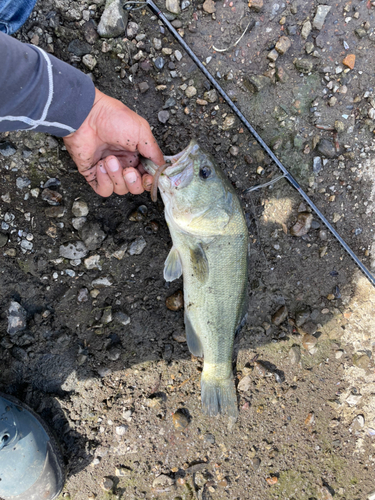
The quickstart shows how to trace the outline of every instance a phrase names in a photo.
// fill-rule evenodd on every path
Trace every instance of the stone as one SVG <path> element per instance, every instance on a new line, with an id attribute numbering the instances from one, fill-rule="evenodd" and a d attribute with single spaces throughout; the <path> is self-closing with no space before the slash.
<path id="1" fill-rule="evenodd" d="M 205 1 L 203 4 L 203 9 L 206 13 L 211 14 L 215 13 L 216 11 L 215 2 L 212 0 L 205 0 Z"/>
<path id="2" fill-rule="evenodd" d="M 311 42 L 306 42 L 305 46 L 305 50 L 306 54 L 311 54 L 313 52 L 314 48 L 314 44 Z"/>
<path id="3" fill-rule="evenodd" d="M 364 28 L 360 27 L 358 27 L 355 31 L 356 35 L 360 38 L 363 38 L 367 36 L 367 32 Z"/>
<path id="4" fill-rule="evenodd" d="M 139 237 L 131 243 L 129 250 L 129 254 L 132 255 L 140 255 L 143 251 L 147 244 L 143 236 L 141 236 Z"/>
<path id="5" fill-rule="evenodd" d="M 313 69 L 313 64 L 310 60 L 306 59 L 296 59 L 293 61 L 297 70 L 303 73 L 310 73 Z"/>
<path id="6" fill-rule="evenodd" d="M 337 132 L 341 133 L 345 131 L 345 127 L 344 123 L 338 120 L 336 120 L 334 126 Z"/>
<path id="7" fill-rule="evenodd" d="M 18 189 L 24 189 L 31 185 L 31 180 L 25 177 L 18 177 L 16 180 L 16 185 Z"/>
<path id="8" fill-rule="evenodd" d="M 91 256 L 86 258 L 84 261 L 85 268 L 89 270 L 98 268 L 97 269 L 101 270 L 100 261 L 100 256 L 98 255 L 93 255 Z"/>
<path id="9" fill-rule="evenodd" d="M 161 110 L 158 114 L 158 118 L 159 122 L 160 122 L 164 124 L 169 120 L 169 116 L 170 116 L 169 112 L 165 110 Z"/>
<path id="10" fill-rule="evenodd" d="M 120 311 L 118 312 L 117 312 L 113 315 L 113 319 L 115 322 L 124 326 L 128 325 L 131 321 L 130 317 L 126 314 Z"/>
<path id="11" fill-rule="evenodd" d="M 86 42 L 84 42 L 78 39 L 75 39 L 70 42 L 67 48 L 68 52 L 72 53 L 76 56 L 80 57 L 84 55 L 88 54 L 91 52 L 92 48 L 90 44 Z"/>
<path id="12" fill-rule="evenodd" d="M 123 7 L 123 3 L 119 0 L 107 0 L 105 7 L 98 26 L 97 31 L 100 36 L 108 38 L 114 38 L 125 34 L 125 30 L 127 25 L 128 17 L 128 13 Z"/>
<path id="13" fill-rule="evenodd" d="M 45 213 L 46 217 L 51 218 L 56 218 L 63 217 L 65 213 L 65 207 L 61 206 L 53 206 L 45 209 Z"/>
<path id="14" fill-rule="evenodd" d="M 146 93 L 149 88 L 149 86 L 147 82 L 143 82 L 139 83 L 138 87 L 141 94 Z"/>
<path id="15" fill-rule="evenodd" d="M 342 62 L 343 64 L 351 69 L 354 69 L 355 64 L 355 60 L 356 58 L 354 54 L 348 54 L 344 59 Z"/>
<path id="16" fill-rule="evenodd" d="M 92 55 L 91 54 L 87 54 L 82 57 L 82 61 L 85 66 L 91 71 L 94 69 L 97 63 L 97 62 L 96 58 Z"/>
<path id="17" fill-rule="evenodd" d="M 258 12 L 263 8 L 263 0 L 249 0 L 248 5 L 248 7 Z"/>
<path id="18" fill-rule="evenodd" d="M 302 344 L 305 349 L 309 351 L 313 349 L 315 346 L 317 342 L 317 338 L 312 335 L 308 334 L 305 334 L 302 339 Z"/>
<path id="19" fill-rule="evenodd" d="M 231 146 L 229 150 L 229 153 L 233 156 L 238 156 L 239 152 L 239 147 L 237 146 Z"/>
<path id="20" fill-rule="evenodd" d="M 284 83 L 288 81 L 289 77 L 284 68 L 283 67 L 279 67 L 277 68 L 276 69 L 276 80 L 282 83 Z"/>
<path id="21" fill-rule="evenodd" d="M 295 365 L 299 363 L 301 359 L 301 355 L 300 348 L 299 346 L 292 346 L 289 352 L 289 359 L 291 363 Z"/>
<path id="22" fill-rule="evenodd" d="M 89 293 L 87 288 L 84 288 L 80 289 L 77 295 L 77 302 L 79 303 L 83 303 L 88 301 L 89 299 Z"/>
<path id="23" fill-rule="evenodd" d="M 127 38 L 131 39 L 135 38 L 139 31 L 139 26 L 136 22 L 132 21 L 130 21 L 127 25 L 126 32 Z"/>
<path id="24" fill-rule="evenodd" d="M 317 9 L 317 11 L 313 21 L 313 27 L 316 29 L 321 30 L 323 27 L 326 17 L 331 9 L 331 6 L 325 5 L 319 5 Z"/>
<path id="25" fill-rule="evenodd" d="M 267 58 L 271 60 L 273 62 L 275 62 L 279 56 L 279 52 L 278 54 L 277 50 L 273 49 L 272 51 L 268 53 Z"/>
<path id="26" fill-rule="evenodd" d="M 153 488 L 162 487 L 172 486 L 174 484 L 174 480 L 168 476 L 166 475 L 162 474 L 155 478 L 155 479 L 152 484 Z"/>
<path id="27" fill-rule="evenodd" d="M 296 311 L 295 318 L 296 324 L 299 328 L 300 327 L 310 318 L 310 309 L 304 307 Z"/>
<path id="28" fill-rule="evenodd" d="M 21 331 L 25 330 L 26 326 L 26 311 L 19 303 L 15 301 L 11 301 L 8 311 L 8 322 L 7 333 L 12 336 L 16 334 Z"/>
<path id="29" fill-rule="evenodd" d="M 164 66 L 165 62 L 163 58 L 162 57 L 158 57 L 154 60 L 154 64 L 156 68 L 156 69 L 161 70 Z"/>
<path id="30" fill-rule="evenodd" d="M 50 190 L 52 189 L 47 188 L 42 191 L 42 195 L 41 196 L 42 200 L 46 201 L 49 205 L 56 206 L 61 204 L 62 200 L 62 195 L 56 191 Z"/>
<path id="31" fill-rule="evenodd" d="M 82 241 L 78 241 L 74 242 L 70 242 L 66 244 L 60 246 L 59 251 L 60 256 L 64 258 L 71 259 L 78 259 L 82 258 L 86 256 L 88 252 L 88 250 Z"/>
<path id="32" fill-rule="evenodd" d="M 112 282 L 106 277 L 101 277 L 103 278 L 98 278 L 92 281 L 91 286 L 94 288 L 100 288 L 112 286 Z"/>
<path id="33" fill-rule="evenodd" d="M 223 130 L 228 130 L 232 128 L 235 124 L 235 116 L 233 115 L 229 115 L 225 117 L 222 127 Z"/>
<path id="34" fill-rule="evenodd" d="M 100 247 L 103 241 L 106 237 L 106 235 L 98 223 L 93 222 L 89 222 L 82 226 L 79 232 L 81 238 L 86 248 L 90 251 L 96 250 Z"/>
<path id="35" fill-rule="evenodd" d="M 216 91 L 217 90 L 213 89 L 209 91 L 206 91 L 204 94 L 204 99 L 208 101 L 210 103 L 214 103 L 218 100 L 218 96 Z"/>
<path id="36" fill-rule="evenodd" d="M 271 83 L 271 79 L 265 76 L 261 75 L 251 75 L 245 82 L 245 86 L 252 92 L 260 92 L 260 91 Z"/>
<path id="37" fill-rule="evenodd" d="M 83 27 L 83 31 L 85 39 L 89 44 L 93 45 L 99 37 L 98 32 L 97 34 L 96 24 L 94 20 L 90 19 L 89 21 L 85 23 Z"/>
<path id="38" fill-rule="evenodd" d="M 328 139 L 321 139 L 318 144 L 317 149 L 319 152 L 327 158 L 335 158 L 337 155 L 337 153 L 334 145 L 333 142 Z"/>
<path id="39" fill-rule="evenodd" d="M 77 230 L 79 230 L 83 227 L 87 220 L 86 217 L 77 217 L 72 219 L 72 223 L 73 227 Z"/>
<path id="40" fill-rule="evenodd" d="M 276 311 L 272 317 L 272 322 L 277 326 L 278 326 L 285 321 L 288 315 L 288 310 L 286 306 L 284 305 Z"/>
<path id="41" fill-rule="evenodd" d="M 121 436 L 125 435 L 126 431 L 128 430 L 128 426 L 126 425 L 120 425 L 122 426 L 118 426 L 115 428 L 116 432 L 117 435 Z"/>
<path id="42" fill-rule="evenodd" d="M 100 484 L 101 488 L 105 491 L 107 492 L 111 491 L 114 485 L 112 479 L 108 478 L 103 478 Z"/>
<path id="43" fill-rule="evenodd" d="M 322 162 L 321 157 L 314 157 L 313 160 L 313 171 L 316 175 L 317 174 L 321 171 L 322 167 Z"/>
<path id="44" fill-rule="evenodd" d="M 337 98 L 334 96 L 332 96 L 329 100 L 328 102 L 329 106 L 333 107 L 336 103 L 337 105 Z"/>
<path id="45" fill-rule="evenodd" d="M 197 94 L 197 89 L 193 86 L 188 86 L 186 90 L 185 89 L 185 94 L 189 99 Z"/>
<path id="46" fill-rule="evenodd" d="M 183 299 L 183 294 L 182 290 L 178 290 L 166 299 L 166 306 L 169 310 L 176 311 L 180 310 L 182 309 L 184 304 Z"/>
<path id="47" fill-rule="evenodd" d="M 0 233 L 0 248 L 4 247 L 7 243 L 8 241 L 8 236 L 6 234 Z"/>
<path id="48" fill-rule="evenodd" d="M 297 218 L 297 223 L 291 228 L 290 233 L 293 236 L 300 237 L 304 235 L 308 232 L 311 227 L 311 224 L 313 220 L 313 215 L 309 212 L 300 212 Z"/>
<path id="49" fill-rule="evenodd" d="M 189 420 L 187 416 L 181 410 L 177 410 L 172 416 L 173 424 L 176 430 L 184 430 L 189 424 Z"/>
<path id="50" fill-rule="evenodd" d="M 9 157 L 15 154 L 16 152 L 16 148 L 12 143 L 8 141 L 3 141 L 5 142 L 0 142 L 0 154 L 5 157 Z"/>
<path id="51" fill-rule="evenodd" d="M 250 377 L 250 376 L 246 375 L 248 376 L 243 377 L 240 381 L 237 388 L 238 388 L 238 391 L 243 392 L 248 392 L 250 389 L 252 385 L 252 381 Z"/>
<path id="52" fill-rule="evenodd" d="M 166 0 L 166 9 L 173 14 L 177 14 L 176 15 L 180 14 L 181 10 L 180 6 L 180 2 L 177 0 Z"/>
<path id="53" fill-rule="evenodd" d="M 354 365 L 361 369 L 366 370 L 369 366 L 370 362 L 370 358 L 365 354 L 357 353 L 356 352 L 353 356 L 352 360 Z"/>
<path id="54" fill-rule="evenodd" d="M 283 54 L 291 47 L 291 40 L 287 37 L 282 35 L 276 44 L 275 49 L 276 49 L 278 53 Z"/>
<path id="55" fill-rule="evenodd" d="M 88 206 L 86 202 L 82 200 L 75 200 L 72 206 L 72 212 L 74 216 L 78 218 L 87 216 L 89 212 L 89 210 Z"/>
<path id="56" fill-rule="evenodd" d="M 302 38 L 307 39 L 312 29 L 312 26 L 310 21 L 308 20 L 306 20 L 303 24 L 302 28 L 301 33 Z"/>

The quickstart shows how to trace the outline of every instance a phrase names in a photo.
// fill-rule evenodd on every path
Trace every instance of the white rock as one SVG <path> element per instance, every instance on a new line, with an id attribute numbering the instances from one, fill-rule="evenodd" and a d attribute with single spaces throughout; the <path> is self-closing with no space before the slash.
<path id="1" fill-rule="evenodd" d="M 97 30 L 100 36 L 104 37 L 113 38 L 125 34 L 125 30 L 127 23 L 128 14 L 122 7 L 123 2 L 119 0 L 107 0 L 106 5 L 99 23 Z"/>
<path id="2" fill-rule="evenodd" d="M 98 288 L 112 286 L 112 282 L 106 277 L 102 277 L 104 278 L 99 278 L 92 281 L 91 285 L 95 288 L 95 287 Z"/>
<path id="3" fill-rule="evenodd" d="M 82 57 L 82 61 L 85 66 L 92 71 L 95 67 L 97 63 L 97 61 L 95 57 L 90 54 L 87 54 Z"/>
<path id="4" fill-rule="evenodd" d="M 126 425 L 120 425 L 122 426 L 117 426 L 116 429 L 116 434 L 120 436 L 126 435 L 125 434 L 128 429 L 128 426 Z"/>
<path id="5" fill-rule="evenodd" d="M 89 210 L 88 206 L 86 202 L 82 200 L 75 200 L 72 206 L 72 212 L 75 217 L 78 218 L 87 216 L 89 212 Z"/>

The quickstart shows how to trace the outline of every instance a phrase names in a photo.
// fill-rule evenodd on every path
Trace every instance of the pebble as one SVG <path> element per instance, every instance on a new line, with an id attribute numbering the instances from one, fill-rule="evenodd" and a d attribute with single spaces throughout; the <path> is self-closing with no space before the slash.
<path id="1" fill-rule="evenodd" d="M 308 334 L 305 334 L 302 339 L 302 344 L 305 349 L 309 351 L 314 348 L 317 342 L 317 338 L 312 335 Z"/>
<path id="2" fill-rule="evenodd" d="M 208 442 L 208 443 L 213 445 L 214 443 L 215 445 L 215 436 L 213 434 L 209 433 L 205 433 L 203 437 L 204 437 L 204 441 Z"/>
<path id="3" fill-rule="evenodd" d="M 255 470 L 256 470 L 260 467 L 261 461 L 261 459 L 257 457 L 253 457 L 255 458 L 252 458 L 251 463 L 252 461 L 252 465 L 254 469 Z"/>
<path id="4" fill-rule="evenodd" d="M 155 58 L 155 60 L 153 61 L 156 68 L 156 69 L 160 70 L 163 69 L 165 62 L 163 58 L 159 56 L 160 57 Z"/>
<path id="5" fill-rule="evenodd" d="M 351 69 L 354 69 L 355 63 L 355 55 L 353 54 L 348 54 L 344 59 L 342 62 L 343 64 Z"/>
<path id="6" fill-rule="evenodd" d="M 8 240 L 8 236 L 2 233 L 0 233 L 0 248 L 4 247 L 7 244 Z"/>
<path id="7" fill-rule="evenodd" d="M 120 425 L 122 426 L 118 426 L 115 428 L 116 432 L 117 435 L 121 436 L 125 435 L 125 434 L 129 427 L 126 425 Z"/>
<path id="8" fill-rule="evenodd" d="M 139 83 L 138 87 L 141 94 L 146 93 L 149 88 L 149 86 L 147 82 L 143 82 Z"/>
<path id="9" fill-rule="evenodd" d="M 124 34 L 127 23 L 128 17 L 127 11 L 122 8 L 121 2 L 117 1 L 109 1 L 107 0 L 106 5 L 100 20 L 97 30 L 100 36 L 105 37 L 112 38 L 120 36 Z"/>
<path id="10" fill-rule="evenodd" d="M 174 54 L 177 60 L 177 61 L 181 61 L 182 57 L 183 57 L 182 53 L 178 50 L 175 50 Z"/>
<path id="11" fill-rule="evenodd" d="M 137 222 L 141 222 L 145 220 L 147 216 L 148 212 L 148 210 L 146 206 L 144 205 L 140 205 L 130 214 L 129 219 L 130 221 Z"/>
<path id="12" fill-rule="evenodd" d="M 80 230 L 80 236 L 86 247 L 89 251 L 97 250 L 101 245 L 103 241 L 106 237 L 106 235 L 98 223 L 94 222 L 89 222 L 82 226 Z"/>
<path id="13" fill-rule="evenodd" d="M 322 167 L 322 162 L 321 157 L 314 157 L 313 160 L 313 171 L 316 175 L 317 174 L 321 171 Z"/>
<path id="14" fill-rule="evenodd" d="M 97 63 L 97 61 L 95 57 L 90 54 L 89 54 L 82 56 L 82 61 L 85 66 L 91 71 L 94 69 Z"/>
<path id="15" fill-rule="evenodd" d="M 89 293 L 87 288 L 84 288 L 80 289 L 77 295 L 77 300 L 79 303 L 83 303 L 88 301 L 89 299 Z"/>
<path id="16" fill-rule="evenodd" d="M 215 2 L 212 0 L 205 0 L 205 1 L 203 4 L 203 9 L 206 13 L 211 14 L 215 13 L 216 11 Z"/>
<path id="17" fill-rule="evenodd" d="M 275 46 L 276 51 L 282 55 L 287 52 L 287 51 L 291 46 L 291 41 L 288 37 L 284 36 L 281 36 Z"/>
<path id="18" fill-rule="evenodd" d="M 113 318 L 115 322 L 124 326 L 130 324 L 131 319 L 130 318 L 128 315 L 123 312 L 119 311 L 114 314 Z"/>
<path id="19" fill-rule="evenodd" d="M 86 222 L 86 217 L 77 217 L 72 219 L 72 223 L 73 227 L 77 230 L 79 230 L 83 227 Z"/>
<path id="20" fill-rule="evenodd" d="M 268 53 L 267 58 L 271 60 L 273 62 L 275 62 L 279 56 L 279 54 L 274 48 L 272 51 Z"/>
<path id="21" fill-rule="evenodd" d="M 38 198 L 40 191 L 40 189 L 38 188 L 34 188 L 30 190 L 30 194 L 33 196 L 31 197 Z"/>
<path id="22" fill-rule="evenodd" d="M 15 301 L 11 301 L 8 310 L 8 322 L 7 333 L 12 336 L 19 332 L 24 330 L 26 327 L 26 315 L 27 315 L 26 311 L 19 303 Z"/>
<path id="23" fill-rule="evenodd" d="M 290 234 L 297 237 L 300 237 L 308 233 L 309 229 L 310 230 L 313 219 L 313 215 L 309 212 L 300 212 L 297 218 L 297 222 L 290 230 Z"/>
<path id="24" fill-rule="evenodd" d="M 147 244 L 143 236 L 141 236 L 139 237 L 131 243 L 129 250 L 129 254 L 132 255 L 140 255 L 143 251 Z"/>
<path id="25" fill-rule="evenodd" d="M 84 262 L 85 268 L 89 270 L 97 268 L 97 269 L 101 270 L 100 261 L 100 256 L 98 255 L 92 255 L 84 260 Z"/>
<path id="26" fill-rule="evenodd" d="M 288 310 L 286 306 L 284 305 L 276 311 L 272 317 L 272 322 L 277 326 L 278 326 L 285 321 L 288 315 Z"/>
<path id="27" fill-rule="evenodd" d="M 332 96 L 329 100 L 328 102 L 329 106 L 333 107 L 334 106 L 337 104 L 338 99 L 334 96 Z"/>
<path id="28" fill-rule="evenodd" d="M 180 2 L 177 0 L 166 0 L 166 9 L 170 12 L 177 15 L 181 13 Z"/>
<path id="29" fill-rule="evenodd" d="M 82 241 L 78 241 L 74 242 L 71 242 L 60 246 L 59 251 L 60 256 L 69 259 L 78 259 L 82 258 L 86 256 L 88 252 L 88 250 Z"/>
<path id="30" fill-rule="evenodd" d="M 253 9 L 257 12 L 259 12 L 263 7 L 264 0 L 249 0 L 248 5 L 248 7 Z"/>
<path id="31" fill-rule="evenodd" d="M 89 210 L 88 206 L 86 202 L 82 200 L 75 200 L 72 206 L 72 212 L 74 216 L 78 218 L 87 216 L 89 212 Z"/>
<path id="32" fill-rule="evenodd" d="M 69 53 L 73 53 L 75 56 L 80 57 L 82 56 L 90 53 L 92 49 L 91 45 L 78 39 L 75 39 L 70 42 L 67 49 Z"/>
<path id="33" fill-rule="evenodd" d="M 18 177 L 16 180 L 16 185 L 18 189 L 22 189 L 26 188 L 31 184 L 31 180 L 25 177 Z"/>
<path id="34" fill-rule="evenodd" d="M 100 288 L 112 286 L 112 282 L 106 277 L 101 277 L 103 278 L 98 278 L 92 281 L 91 286 L 94 288 Z M 90 292 L 94 298 L 98 295 L 96 292 L 95 296 L 91 293 L 95 291 L 93 289 L 92 292 Z"/>
<path id="35" fill-rule="evenodd" d="M 185 89 L 185 94 L 189 99 L 197 94 L 197 89 L 193 86 L 188 86 L 186 90 Z"/>
<path id="36" fill-rule="evenodd" d="M 189 424 L 189 419 L 182 411 L 178 410 L 172 415 L 173 424 L 176 430 L 184 430 Z"/>
<path id="37" fill-rule="evenodd" d="M 105 491 L 111 491 L 114 485 L 112 479 L 108 478 L 103 478 L 100 484 L 101 488 Z"/>
<path id="38" fill-rule="evenodd" d="M 264 88 L 271 84 L 271 80 L 269 77 L 261 75 L 250 75 L 245 83 L 245 85 L 248 87 L 251 92 L 259 92 Z"/>
<path id="39" fill-rule="evenodd" d="M 183 307 L 184 303 L 182 290 L 178 290 L 166 299 L 166 306 L 169 310 L 176 311 L 181 310 Z"/>
<path id="40" fill-rule="evenodd" d="M 313 69 L 313 64 L 310 60 L 306 59 L 296 59 L 293 61 L 297 70 L 303 73 L 310 73 Z"/>
<path id="41" fill-rule="evenodd" d="M 139 31 L 139 26 L 136 22 L 132 21 L 130 21 L 127 25 L 126 30 L 126 34 L 127 38 L 131 39 L 135 38 Z"/>
<path id="42" fill-rule="evenodd" d="M 8 141 L 3 141 L 5 142 L 0 142 L 0 154 L 5 157 L 9 157 L 15 154 L 16 152 L 16 148 L 13 144 Z"/>
<path id="43" fill-rule="evenodd" d="M 229 153 L 233 156 L 238 156 L 239 152 L 240 151 L 238 146 L 231 146 L 229 150 Z"/>
<path id="44" fill-rule="evenodd" d="M 158 114 L 158 118 L 159 122 L 163 123 L 164 124 L 168 121 L 170 116 L 169 112 L 165 110 L 161 110 Z"/>
<path id="45" fill-rule="evenodd" d="M 310 317 L 310 309 L 304 307 L 296 311 L 295 317 L 296 325 L 299 327 L 303 325 Z"/>
<path id="46" fill-rule="evenodd" d="M 310 21 L 308 20 L 304 22 L 303 25 L 301 32 L 301 34 L 302 38 L 307 39 L 312 29 L 312 26 Z"/>
<path id="47" fill-rule="evenodd" d="M 289 358 L 291 363 L 294 364 L 294 365 L 299 363 L 301 359 L 301 355 L 300 348 L 299 346 L 292 346 L 289 352 Z"/>
<path id="48" fill-rule="evenodd" d="M 251 379 L 249 375 L 246 375 L 246 376 L 242 378 L 238 384 L 238 391 L 243 392 L 247 392 L 250 390 L 252 383 Z"/>
<path id="49" fill-rule="evenodd" d="M 162 474 L 155 478 L 155 479 L 152 484 L 153 488 L 159 487 L 163 487 L 170 486 L 174 484 L 174 480 L 170 477 L 166 475 Z"/>
<path id="50" fill-rule="evenodd" d="M 152 42 L 155 49 L 156 50 L 161 50 L 162 46 L 162 41 L 158 38 L 154 38 Z"/>
<path id="51" fill-rule="evenodd" d="M 62 195 L 56 191 L 54 191 L 48 188 L 47 188 L 42 191 L 42 193 L 41 198 L 49 204 L 54 206 L 59 205 L 61 204 L 62 200 Z"/>
<path id="52" fill-rule="evenodd" d="M 353 356 L 352 360 L 354 365 L 361 369 L 366 370 L 369 366 L 370 362 L 370 358 L 365 354 L 355 353 Z"/>
<path id="53" fill-rule="evenodd" d="M 313 21 L 313 27 L 316 29 L 321 30 L 323 27 L 326 17 L 331 9 L 331 6 L 325 5 L 319 5 L 317 9 L 317 11 Z"/>
<path id="54" fill-rule="evenodd" d="M 223 130 L 228 130 L 232 128 L 235 124 L 236 119 L 234 115 L 229 115 L 225 117 L 222 127 Z"/>

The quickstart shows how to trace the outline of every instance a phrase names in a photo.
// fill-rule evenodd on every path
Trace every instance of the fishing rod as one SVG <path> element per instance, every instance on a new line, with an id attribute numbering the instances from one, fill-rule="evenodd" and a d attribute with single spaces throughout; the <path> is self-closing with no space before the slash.
<path id="1" fill-rule="evenodd" d="M 151 0 L 146 0 L 145 2 L 139 1 L 128 1 L 123 6 L 125 10 L 131 10 L 137 5 L 143 6 L 147 5 L 150 9 L 166 26 L 171 33 L 218 92 L 223 98 L 232 110 L 238 117 L 261 146 L 276 164 L 283 173 L 285 178 L 299 193 L 311 208 L 350 256 L 375 288 L 375 278 L 325 217 L 301 187 L 297 181 L 287 169 L 283 165 L 241 112 L 219 84 L 194 53 L 161 11 L 157 5 Z"/>

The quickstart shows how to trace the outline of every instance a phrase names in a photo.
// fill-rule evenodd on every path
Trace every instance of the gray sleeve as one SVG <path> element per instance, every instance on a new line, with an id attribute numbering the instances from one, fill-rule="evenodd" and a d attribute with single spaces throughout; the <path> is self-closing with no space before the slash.
<path id="1" fill-rule="evenodd" d="M 47 53 L 38 47 L 22 43 L 14 38 L 0 32 L 0 132 L 18 130 L 33 130 L 63 137 L 78 129 L 89 113 L 93 104 L 95 95 L 95 88 L 91 78 L 77 69 Z"/>

